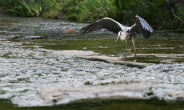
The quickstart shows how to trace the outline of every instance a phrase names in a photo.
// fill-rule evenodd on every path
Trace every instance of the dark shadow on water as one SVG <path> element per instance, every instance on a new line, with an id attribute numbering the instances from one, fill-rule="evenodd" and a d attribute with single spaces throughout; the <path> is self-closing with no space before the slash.
<path id="1" fill-rule="evenodd" d="M 53 106 L 45 107 L 17 107 L 14 105 L 12 105 L 10 101 L 6 100 L 0 100 L 0 109 L 3 110 L 183 110 L 184 106 L 184 102 L 167 102 L 163 100 L 154 99 L 144 100 L 137 99 L 121 100 L 105 100 L 95 99 L 93 100 L 82 100 L 77 102 L 73 102 L 69 104 Z"/>

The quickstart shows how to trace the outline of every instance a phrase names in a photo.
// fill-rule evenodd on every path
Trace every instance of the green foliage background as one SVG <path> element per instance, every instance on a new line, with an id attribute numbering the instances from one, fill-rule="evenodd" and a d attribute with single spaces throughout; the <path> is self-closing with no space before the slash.
<path id="1" fill-rule="evenodd" d="M 126 25 L 132 25 L 135 21 L 135 15 L 138 15 L 142 17 L 152 25 L 154 29 L 165 30 L 178 30 L 183 31 L 184 25 L 184 8 L 182 7 L 174 11 L 170 9 L 166 6 L 165 0 L 0 0 L 0 7 L 3 7 L 3 11 L 6 13 L 15 15 L 20 16 L 26 16 L 33 17 L 38 16 L 55 18 L 56 17 L 58 13 L 63 12 L 62 13 L 66 14 L 67 18 L 74 21 L 83 22 L 91 22 L 96 21 L 96 20 L 107 16 L 111 17 L 120 22 Z"/>

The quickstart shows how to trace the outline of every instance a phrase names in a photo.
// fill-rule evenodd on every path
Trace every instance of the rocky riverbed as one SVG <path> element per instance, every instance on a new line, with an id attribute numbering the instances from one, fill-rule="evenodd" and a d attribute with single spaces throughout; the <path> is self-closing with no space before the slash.
<path id="1" fill-rule="evenodd" d="M 84 59 L 78 58 L 72 55 L 65 55 L 57 51 L 53 51 L 40 48 L 35 45 L 34 49 L 25 48 L 22 44 L 22 42 L 1 41 L 0 46 L 0 67 L 0 83 L 0 98 L 10 99 L 14 104 L 18 104 L 20 106 L 42 106 L 67 103 L 71 101 L 83 99 L 94 98 L 118 98 L 122 97 L 135 98 L 139 98 L 143 99 L 147 98 L 158 97 L 159 99 L 170 100 L 182 100 L 184 95 L 184 87 L 183 83 L 184 73 L 184 63 L 176 64 L 153 64 L 146 67 L 145 68 L 129 67 L 125 65 L 121 65 L 109 63 L 98 61 L 92 61 Z"/>
<path id="2" fill-rule="evenodd" d="M 99 33 L 90 35 L 80 35 L 75 32 L 86 24 L 80 24 L 64 21 L 39 18 L 23 18 L 0 16 L 0 86 L 0 99 L 7 99 L 20 107 L 41 106 L 49 106 L 69 103 L 74 101 L 78 101 L 84 99 L 133 99 L 145 99 L 156 98 L 168 101 L 183 101 L 184 97 L 184 59 L 183 61 L 184 55 L 183 51 L 184 47 L 182 34 L 176 35 L 172 33 L 168 35 L 162 35 L 158 34 L 145 42 L 143 39 L 137 39 L 136 44 L 138 52 L 137 62 L 134 62 L 133 57 L 133 52 L 130 45 L 126 50 L 121 42 L 115 43 L 116 35 Z M 120 57 L 123 51 L 126 52 L 126 56 Z M 72 36 L 68 35 L 70 30 L 72 30 Z"/>

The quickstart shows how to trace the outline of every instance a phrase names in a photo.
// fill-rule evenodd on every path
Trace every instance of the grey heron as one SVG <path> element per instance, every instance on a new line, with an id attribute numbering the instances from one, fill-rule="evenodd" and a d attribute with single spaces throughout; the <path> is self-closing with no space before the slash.
<path id="1" fill-rule="evenodd" d="M 137 36 L 137 35 L 141 35 L 142 34 L 144 38 L 148 38 L 152 35 L 151 34 L 153 31 L 152 27 L 142 18 L 140 16 L 136 15 L 136 20 L 135 24 L 130 27 L 125 26 L 121 24 L 115 20 L 111 18 L 107 17 L 103 18 L 92 23 L 87 26 L 80 29 L 80 33 L 87 33 L 98 30 L 102 29 L 106 29 L 114 33 L 118 34 L 118 36 L 116 40 L 116 43 L 120 37 L 120 40 L 124 41 L 124 40 L 126 41 L 127 39 L 131 39 L 134 49 L 135 53 L 135 59 L 136 57 L 136 53 L 135 40 Z"/>

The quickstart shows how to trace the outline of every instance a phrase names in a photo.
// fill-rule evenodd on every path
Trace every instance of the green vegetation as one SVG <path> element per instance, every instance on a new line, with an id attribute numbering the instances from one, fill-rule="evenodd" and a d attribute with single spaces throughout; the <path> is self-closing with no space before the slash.
<path id="1" fill-rule="evenodd" d="M 114 6 L 112 4 L 112 0 L 84 0 L 80 2 L 76 2 L 75 5 L 73 5 L 69 8 L 66 10 L 66 14 L 67 14 L 69 19 L 73 18 L 74 19 L 81 22 L 91 22 L 104 17 L 107 16 L 115 17 Z"/>
<path id="2" fill-rule="evenodd" d="M 118 19 L 124 21 L 129 24 L 131 24 L 135 22 L 135 15 L 138 15 L 142 17 L 151 24 L 154 28 L 159 29 L 173 29 L 173 28 L 169 22 L 173 20 L 170 15 L 168 8 L 167 10 L 165 3 L 164 5 L 164 0 L 154 0 L 154 2 L 150 2 L 149 0 L 114 0 L 114 3 L 116 7 L 116 14 Z"/>
<path id="3" fill-rule="evenodd" d="M 23 0 L 0 0 L 1 4 L 1 7 L 3 7 L 4 11 L 9 14 L 13 14 L 19 16 L 20 16 L 37 17 L 41 15 L 42 8 L 41 3 L 42 2 L 34 0 L 27 2 L 29 1 Z"/>
<path id="4" fill-rule="evenodd" d="M 29 3 L 28 3 L 23 0 L 21 2 L 20 0 L 20 5 L 17 6 L 15 10 L 11 10 L 14 11 L 19 15 L 20 13 L 20 16 L 34 16 L 39 17 L 41 14 L 42 9 L 41 2 L 37 1 L 36 3 L 36 1 L 32 1 Z"/>
<path id="5" fill-rule="evenodd" d="M 21 16 L 29 16 L 33 17 L 38 16 L 55 18 L 58 14 L 59 13 L 65 13 L 68 19 L 80 22 L 92 22 L 97 20 L 106 16 L 112 17 L 120 22 L 122 22 L 126 25 L 132 25 L 135 21 L 135 15 L 138 15 L 144 18 L 151 24 L 154 29 L 163 30 L 168 30 L 168 31 L 172 30 L 183 31 L 184 25 L 184 7 L 180 7 L 176 9 L 171 8 L 166 5 L 165 0 L 0 0 L 0 7 L 3 8 L 3 12 L 11 14 Z"/>

